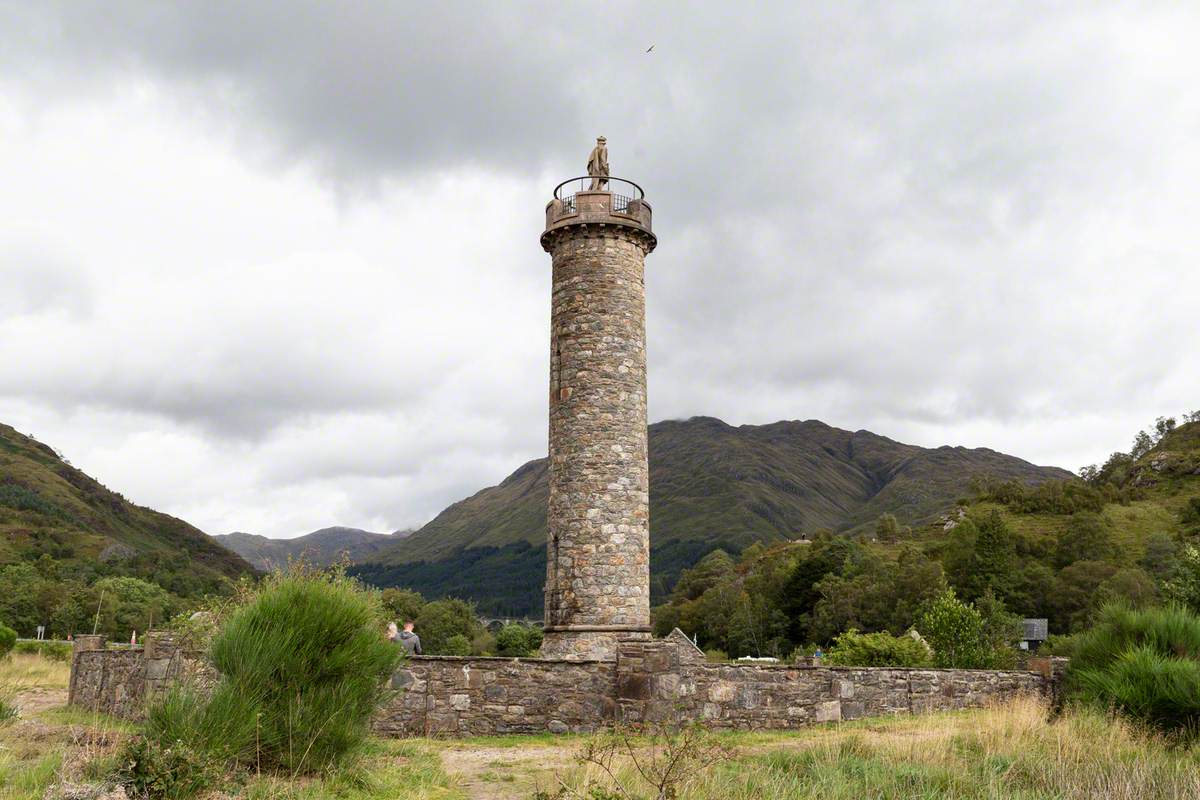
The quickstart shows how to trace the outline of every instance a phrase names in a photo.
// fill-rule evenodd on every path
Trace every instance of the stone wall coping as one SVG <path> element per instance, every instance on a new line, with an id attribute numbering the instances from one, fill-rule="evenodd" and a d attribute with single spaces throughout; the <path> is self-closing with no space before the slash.
<path id="1" fill-rule="evenodd" d="M 484 656 L 456 656 L 434 655 L 409 656 L 406 661 L 401 664 L 401 669 L 406 664 L 416 662 L 458 662 L 462 663 L 479 662 L 506 663 L 555 664 L 580 665 L 605 664 L 615 665 L 615 661 L 599 659 L 532 658 L 528 657 Z"/>
<path id="2" fill-rule="evenodd" d="M 1041 674 L 1037 670 L 1029 669 L 996 670 L 925 667 L 862 667 L 858 666 L 779 664 L 722 662 L 705 662 L 693 665 L 693 668 L 713 669 L 720 668 L 732 668 L 752 670 L 799 671 L 826 670 L 836 672 L 852 672 L 959 673 L 1005 675 Z M 615 665 L 615 661 L 598 659 L 575 659 L 492 656 L 463 656 L 423 655 L 409 657 L 399 668 L 411 663 L 496 663 L 559 664 L 576 666 L 602 664 Z M 91 658 L 108 654 L 133 654 L 142 655 L 142 649 L 125 647 L 100 650 L 81 651 L 78 655 Z M 187 650 L 184 655 L 201 659 L 206 653 L 201 650 Z"/>
<path id="3" fill-rule="evenodd" d="M 918 673 L 930 672 L 943 673 L 959 673 L 1007 675 L 1041 674 L 1037 671 L 1030 669 L 1017 669 L 1005 670 L 927 667 L 888 667 L 866 666 L 774 664 L 754 663 L 717 662 L 707 662 L 693 666 L 707 668 L 732 667 L 746 669 L 785 670 L 823 670 L 843 672 L 895 672 Z"/>

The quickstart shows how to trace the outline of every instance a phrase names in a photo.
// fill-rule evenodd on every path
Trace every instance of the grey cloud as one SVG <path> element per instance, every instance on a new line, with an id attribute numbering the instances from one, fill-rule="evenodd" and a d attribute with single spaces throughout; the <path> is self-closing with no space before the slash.
<path id="1" fill-rule="evenodd" d="M 50 254 L 51 248 L 44 249 L 33 245 L 0 249 L 0 323 L 21 316 L 59 312 L 73 318 L 85 318 L 91 313 L 94 297 L 92 288 L 86 276 L 69 262 Z"/>
<path id="2" fill-rule="evenodd" d="M 1178 6 L 1065 4 L 1037 8 L 988 4 L 646 4 L 304 4 L 255 2 L 0 4 L 0 28 L 29 31 L 0 53 L 6 84 L 26 87 L 25 103 L 39 107 L 127 79 L 154 80 L 201 126 L 233 131 L 245 157 L 260 163 L 312 166 L 337 192 L 406 191 L 430 173 L 474 170 L 528 186 L 579 172 L 593 135 L 608 135 L 613 169 L 647 187 L 662 245 L 648 261 L 652 415 L 710 413 L 741 422 L 835 414 L 855 428 L 896 420 L 947 426 L 1096 414 L 1118 416 L 1181 403 L 1180 363 L 1198 357 L 1187 300 L 1200 290 L 1187 267 L 1198 243 L 1187 228 L 1196 205 L 1179 176 L 1195 175 L 1195 61 L 1184 59 L 1200 29 L 1196 11 Z M 104 375 L 38 389 L 62 401 L 147 409 L 227 435 L 312 423 L 346 414 L 414 414 L 430 429 L 469 411 L 503 433 L 396 439 L 392 453 L 359 459 L 310 452 L 263 468 L 271 482 L 418 477 L 413 462 L 476 441 L 459 489 L 495 467 L 487 453 L 518 454 L 544 446 L 541 363 L 522 350 L 507 378 L 491 363 L 530 331 L 509 326 L 485 354 L 457 350 L 436 364 L 419 360 L 402 377 L 364 374 L 361 362 L 329 363 L 261 330 L 248 329 L 243 373 L 234 344 L 194 383 L 183 364 L 169 374 Z M 528 248 L 494 254 L 509 273 L 548 268 L 534 241 L 540 208 L 530 203 Z M 435 481 L 412 490 L 423 508 L 450 491 Z M 385 492 L 362 489 L 374 509 L 386 506 Z M 513 282 L 510 297 L 545 287 Z"/>

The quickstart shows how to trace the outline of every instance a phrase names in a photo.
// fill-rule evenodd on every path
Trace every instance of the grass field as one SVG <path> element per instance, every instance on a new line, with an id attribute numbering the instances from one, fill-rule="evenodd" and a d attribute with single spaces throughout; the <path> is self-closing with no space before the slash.
<path id="1" fill-rule="evenodd" d="M 1045 707 L 1032 700 L 1019 700 L 991 709 L 824 725 L 793 733 L 731 733 L 718 736 L 735 754 L 682 785 L 679 800 L 818 798 L 823 800 L 905 798 L 933 800 L 1034 800 L 1100 798 L 1200 798 L 1200 749 L 1173 748 L 1096 712 L 1073 712 L 1049 722 Z M 481 737 L 467 740 L 372 740 L 357 765 L 327 779 L 299 779 L 253 774 L 230 776 L 221 793 L 253 800 L 416 800 L 531 799 L 538 790 L 553 794 L 564 785 L 583 798 L 592 786 L 620 792 L 600 769 L 575 763 L 584 736 Z M 25 654 L 0 662 L 0 685 L 16 696 L 20 718 L 0 725 L 0 800 L 41 800 L 53 785 L 101 781 L 113 768 L 120 743 L 136 731 L 129 723 L 64 707 L 68 665 Z M 651 797 L 626 760 L 617 762 L 617 777 L 631 797 Z"/>

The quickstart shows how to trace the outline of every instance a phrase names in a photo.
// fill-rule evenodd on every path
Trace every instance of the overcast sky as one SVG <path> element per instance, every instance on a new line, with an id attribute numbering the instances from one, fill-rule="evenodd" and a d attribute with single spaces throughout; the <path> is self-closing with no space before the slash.
<path id="1" fill-rule="evenodd" d="M 336 523 L 384 531 L 416 525 L 545 451 L 550 262 L 537 243 L 552 186 L 582 171 L 595 135 L 607 135 L 613 173 L 639 181 L 654 207 L 659 248 L 647 261 L 651 419 L 713 415 L 735 424 L 813 418 L 922 445 L 984 446 L 1069 469 L 1106 457 L 1159 415 L 1200 407 L 1200 15 L 1194 3 L 942 3 L 597 3 L 5 2 L 0 3 L 0 420 L 39 438 L 127 498 L 180 516 L 212 534 L 240 530 L 287 537 Z"/>

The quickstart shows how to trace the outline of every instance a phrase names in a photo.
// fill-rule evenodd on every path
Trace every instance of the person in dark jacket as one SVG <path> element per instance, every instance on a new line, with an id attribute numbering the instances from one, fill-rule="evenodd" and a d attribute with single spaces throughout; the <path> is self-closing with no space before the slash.
<path id="1" fill-rule="evenodd" d="M 422 651 L 420 639 L 418 635 L 414 633 L 413 629 L 415 624 L 413 620 L 406 620 L 403 630 L 397 636 L 395 640 L 406 652 L 409 656 L 416 655 L 422 655 Z"/>

